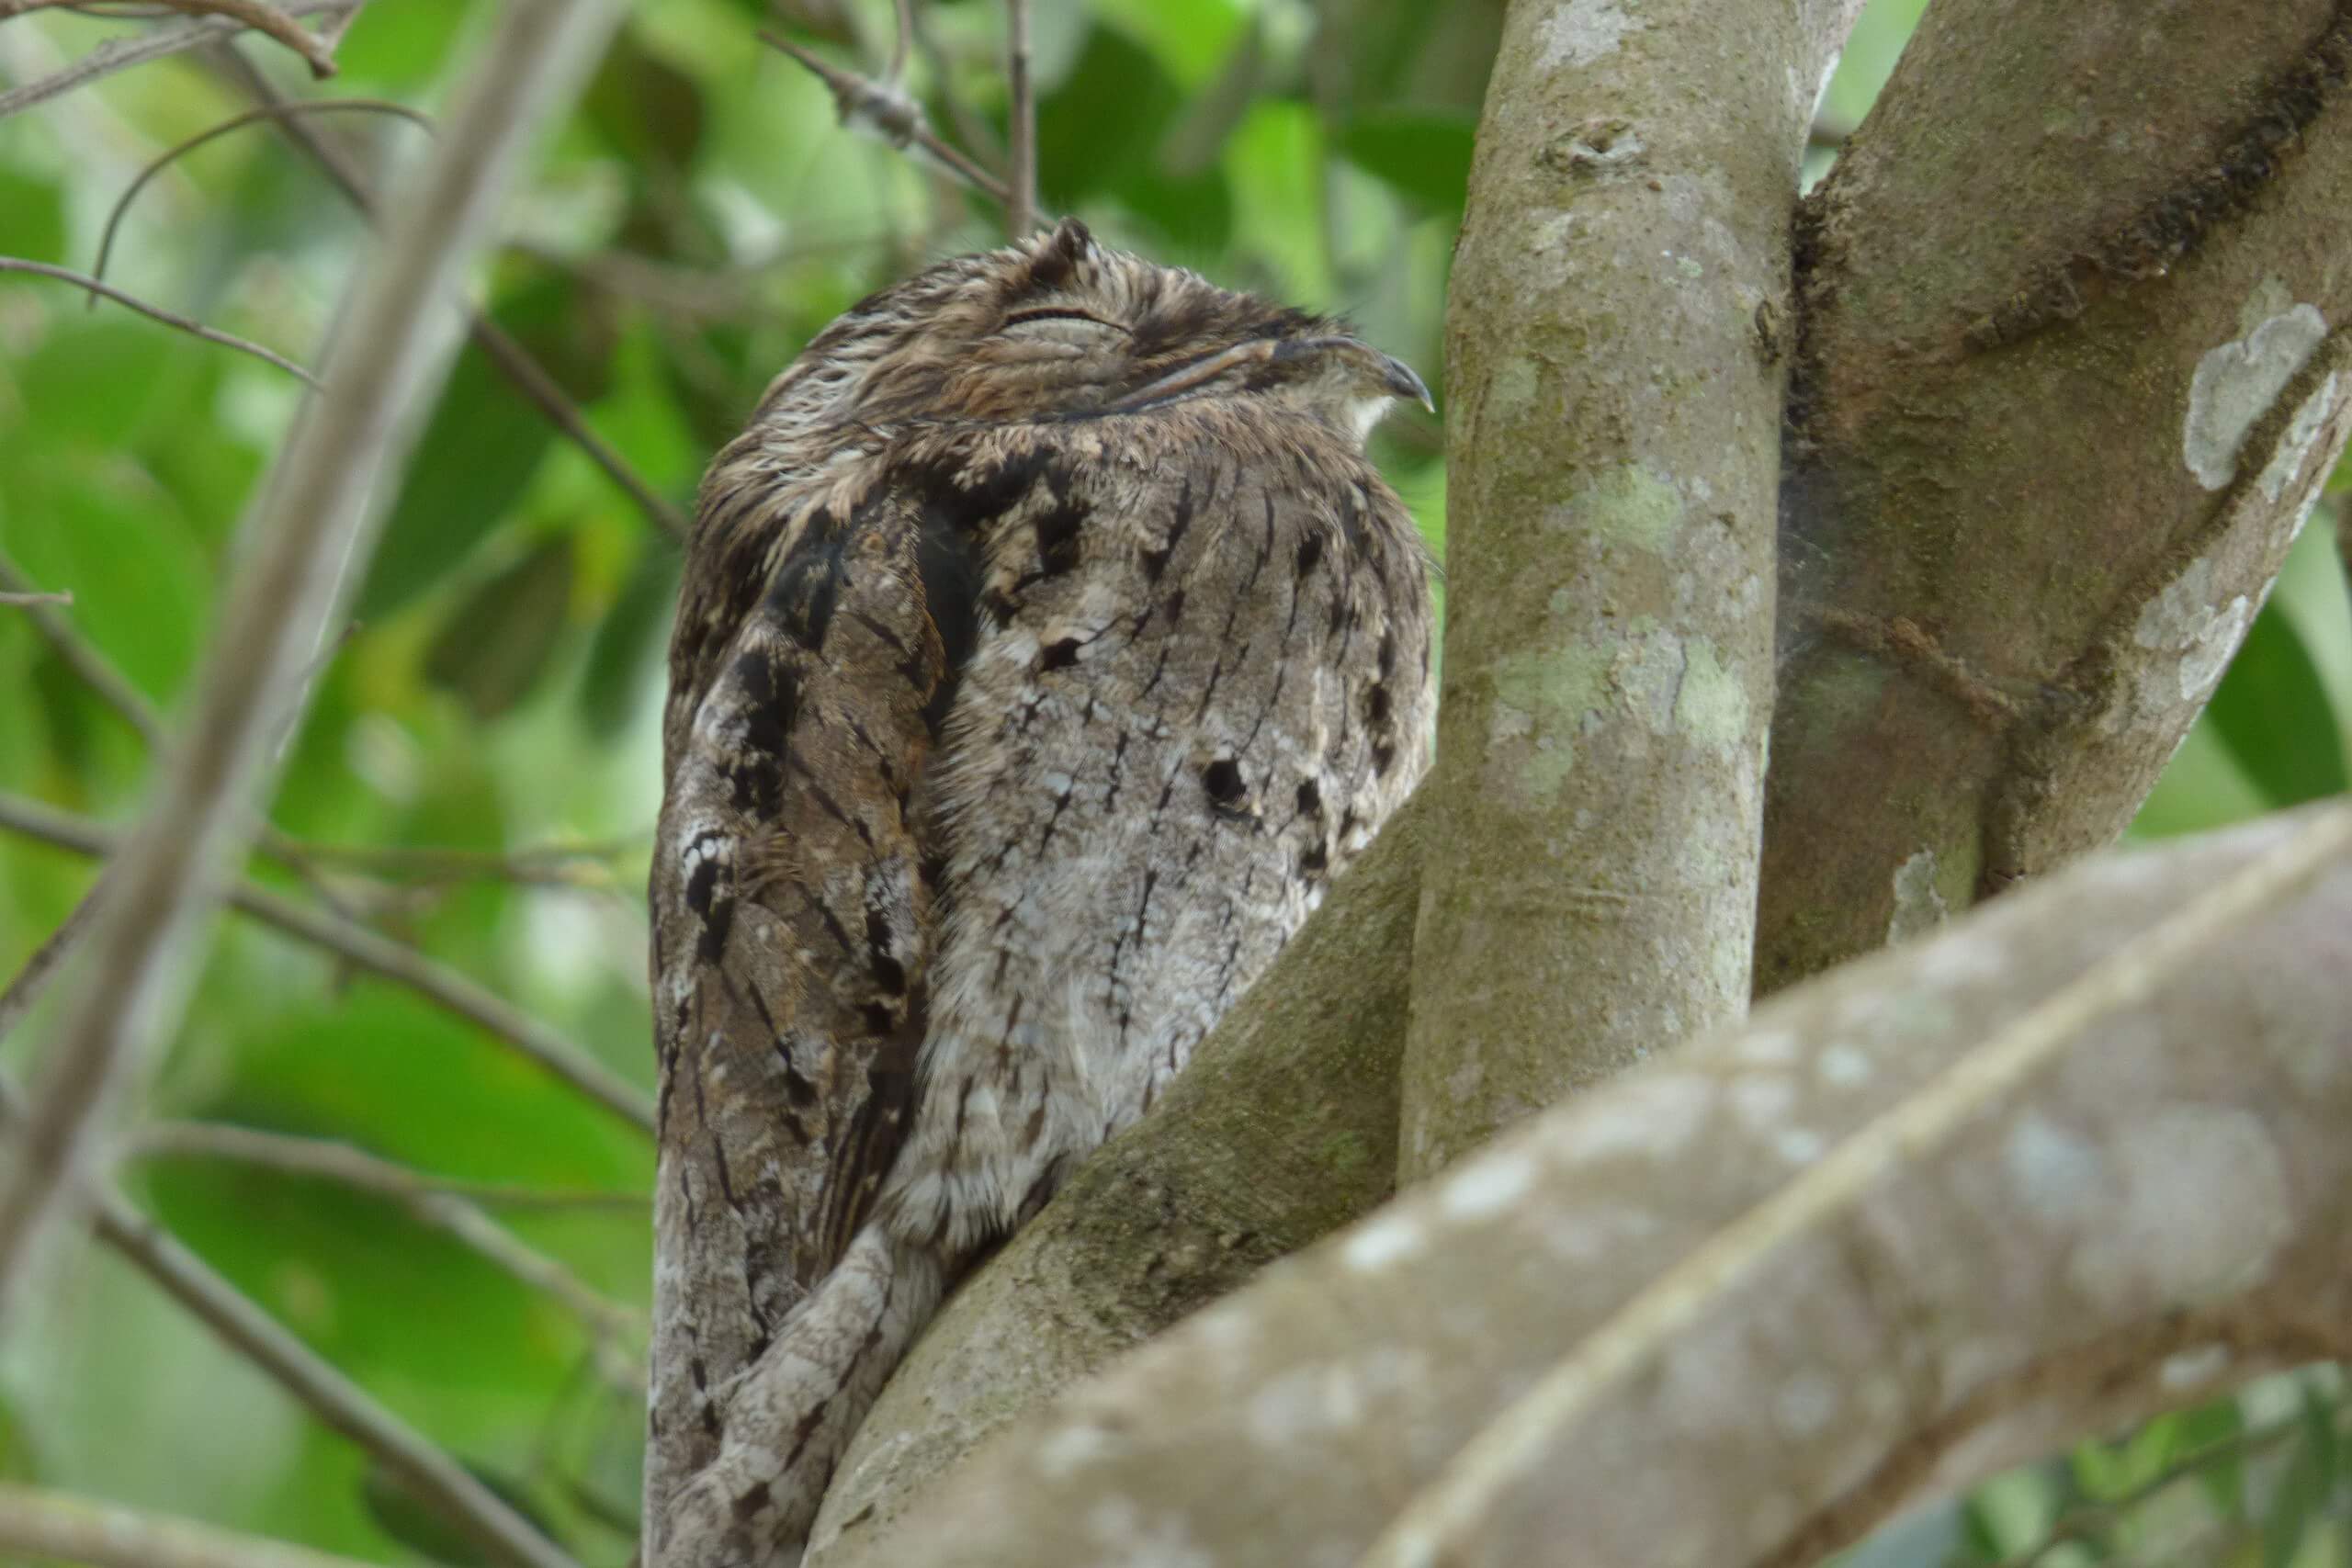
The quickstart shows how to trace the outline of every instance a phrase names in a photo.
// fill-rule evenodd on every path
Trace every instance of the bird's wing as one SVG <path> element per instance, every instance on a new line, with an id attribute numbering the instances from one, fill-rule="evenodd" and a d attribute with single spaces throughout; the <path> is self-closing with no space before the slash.
<path id="1" fill-rule="evenodd" d="M 787 1314 L 841 1258 L 889 1167 L 911 1097 L 932 897 L 917 789 L 969 636 L 972 609 L 960 532 L 897 482 L 811 494 L 723 456 L 707 490 L 673 649 L 665 786 L 651 880 L 653 1001 L 661 1073 L 655 1367 L 670 1371 L 652 1392 L 657 1453 L 690 1468 L 717 1432 L 721 1386 L 759 1355 Z"/>

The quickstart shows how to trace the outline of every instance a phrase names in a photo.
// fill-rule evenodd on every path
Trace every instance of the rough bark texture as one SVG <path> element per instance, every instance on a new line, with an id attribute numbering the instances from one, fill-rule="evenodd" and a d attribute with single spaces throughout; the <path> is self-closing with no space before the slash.
<path id="1" fill-rule="evenodd" d="M 1451 601 L 1430 861 L 1421 889 L 1404 1089 L 1403 1175 L 1424 1176 L 1572 1087 L 1599 1081 L 1650 1050 L 1739 1014 L 1747 998 L 1771 680 L 1773 561 L 1789 258 L 1787 213 L 1818 81 L 1843 32 L 1776 4 L 1664 0 L 1636 7 L 1579 0 L 1528 0 L 1510 8 L 1486 101 L 1449 305 Z"/>
<path id="2" fill-rule="evenodd" d="M 811 1566 L 865 1545 L 933 1480 L 987 1437 L 1186 1314 L 1240 1285 L 1265 1264 L 1306 1246 L 1380 1202 L 1391 1193 L 1416 876 L 1422 843 L 1423 803 L 1404 807 L 1270 971 L 1203 1047 L 1159 1109 L 1089 1165 L 948 1306 L 877 1403 L 844 1459 L 812 1537 Z"/>
<path id="3" fill-rule="evenodd" d="M 979 1454 L 861 1562 L 1267 1564 L 1432 1563 L 1726 1564 L 1807 1562 L 1928 1488 L 1959 1484 L 2015 1453 L 2103 1421 L 2190 1400 L 2267 1367 L 2352 1351 L 2352 1031 L 2336 979 L 2352 955 L 2352 810 L 2337 807 L 2082 868 L 1948 931 L 1788 993 L 1751 1021 L 1565 1105 L 1177 1328 Z M 1464 1528 L 1408 1500 L 1458 1484 L 1463 1451 L 1533 1390 L 1549 1419 Z"/>
<path id="4" fill-rule="evenodd" d="M 2352 261 L 2341 241 L 2352 188 L 2352 118 L 2343 105 L 2352 8 L 2331 0 L 2271 0 L 2155 7 L 2132 0 L 2053 7 L 2024 0 L 1942 0 L 1928 12 L 1877 107 L 1799 219 L 1804 328 L 1784 512 L 1783 673 L 1770 785 L 1758 980 L 1767 989 L 1879 944 L 2112 838 L 2129 819 L 2221 676 L 2346 435 L 2343 323 L 2352 312 Z"/>

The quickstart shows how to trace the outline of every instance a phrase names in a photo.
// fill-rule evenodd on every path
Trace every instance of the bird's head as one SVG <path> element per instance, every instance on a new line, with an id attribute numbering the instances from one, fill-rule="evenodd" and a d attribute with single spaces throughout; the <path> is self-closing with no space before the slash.
<path id="1" fill-rule="evenodd" d="M 760 423 L 804 434 L 851 423 L 884 425 L 914 421 L 1023 422 L 1116 416 L 1197 398 L 1265 400 L 1321 418 L 1359 446 L 1394 399 L 1430 402 L 1426 387 L 1408 367 L 1351 337 L 1343 324 L 1216 287 L 1193 272 L 1158 265 L 1096 243 L 1082 223 L 1070 220 L 1024 243 L 945 261 L 854 306 L 816 339 L 767 391 Z"/>

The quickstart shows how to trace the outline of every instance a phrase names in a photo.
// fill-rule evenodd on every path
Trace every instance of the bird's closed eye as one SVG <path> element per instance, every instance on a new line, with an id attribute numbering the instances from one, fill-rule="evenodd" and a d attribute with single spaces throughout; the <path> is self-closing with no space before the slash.
<path id="1" fill-rule="evenodd" d="M 1055 326 L 1070 325 L 1095 327 L 1125 334 L 1129 331 L 1124 325 L 1082 310 L 1066 307 L 1033 307 L 1010 312 L 1003 320 L 1002 330 L 1010 332 L 1018 327 L 1051 324 Z"/>

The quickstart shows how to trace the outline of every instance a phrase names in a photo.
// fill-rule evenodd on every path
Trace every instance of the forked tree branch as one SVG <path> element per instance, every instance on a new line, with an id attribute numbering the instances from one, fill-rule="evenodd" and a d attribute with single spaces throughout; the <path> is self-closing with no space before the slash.
<path id="1" fill-rule="evenodd" d="M 332 77 L 337 68 L 328 41 L 305 30 L 288 12 L 259 0 L 155 0 L 163 8 L 191 17 L 224 18 L 273 39 L 305 60 L 317 78 Z M 77 6 L 82 0 L 0 0 L 0 22 L 28 12 Z"/>
<path id="2" fill-rule="evenodd" d="M 2059 9 L 1991 0 L 1940 0 L 1924 15 L 1899 71 L 1798 219 L 1803 282 L 1791 406 L 1781 702 L 1769 787 L 1757 983 L 1769 991 L 2110 841 L 2130 819 L 2220 680 L 2352 427 L 2352 280 L 2331 265 L 2352 192 L 2352 6 L 2338 0 L 2232 0 L 2168 10 L 2113 0 Z"/>
<path id="3" fill-rule="evenodd" d="M 62 70 L 0 94 L 0 118 L 131 67 L 212 43 L 224 41 L 245 30 L 245 22 L 216 14 L 158 26 L 139 36 L 107 40 Z M 326 37 L 337 36 L 368 0 L 293 0 L 280 8 L 288 17 L 325 17 L 326 24 L 318 30 Z"/>
<path id="4" fill-rule="evenodd" d="M 913 147 L 957 178 L 1011 209 L 1013 196 L 1009 186 L 933 130 L 920 105 L 897 84 L 881 84 L 839 67 L 787 38 L 763 29 L 759 39 L 793 59 L 825 85 L 833 96 L 841 123 L 847 129 L 876 136 L 896 148 Z"/>
<path id="5" fill-rule="evenodd" d="M 1684 1561 L 1785 1568 L 1813 1562 L 1903 1506 L 2081 1434 L 2206 1396 L 2261 1371 L 2352 1352 L 2352 1023 L 2337 995 L 2343 931 L 2352 929 L 2352 808 L 2338 805 L 2083 866 L 1921 941 L 1792 990 L 1736 1028 L 1564 1105 L 1169 1332 L 980 1452 L 890 1530 L 827 1562 L 1076 1565 L 1140 1540 L 1237 1568 L 1313 1560 L 1479 1565 L 1566 1560 L 1597 1568 L 1653 1562 L 1663 1540 Z"/>
<path id="6" fill-rule="evenodd" d="M 83 987 L 65 1008 L 43 1066 L 31 1118 L 11 1145 L 0 1198 L 0 1312 L 41 1233 L 62 1209 L 77 1204 L 92 1152 L 89 1133 L 133 1078 L 152 1041 L 167 1037 L 186 996 L 186 948 L 217 898 L 221 869 L 253 831 L 252 795 L 269 767 L 266 753 L 301 708 L 308 661 L 326 638 L 351 571 L 366 560 L 375 510 L 366 502 L 404 446 L 406 415 L 446 367 L 451 335 L 440 309 L 471 258 L 528 137 L 576 84 L 619 14 L 616 0 L 517 0 L 507 7 L 447 121 L 447 137 L 410 186 L 385 243 L 360 269 L 328 350 L 328 389 L 306 411 L 272 474 L 249 532 L 254 549 L 232 591 L 219 641 L 198 688 L 187 737 L 165 768 L 152 814 L 116 862 L 92 927 Z"/>

